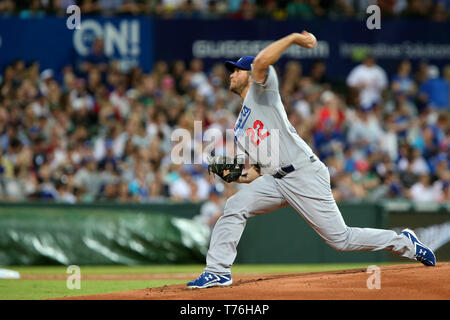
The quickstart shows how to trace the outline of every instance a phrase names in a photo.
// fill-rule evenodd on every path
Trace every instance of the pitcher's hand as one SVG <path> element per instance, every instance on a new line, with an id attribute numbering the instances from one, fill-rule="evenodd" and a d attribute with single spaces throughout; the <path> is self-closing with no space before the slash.
<path id="1" fill-rule="evenodd" d="M 317 40 L 315 36 L 311 33 L 310 33 L 305 30 L 300 33 L 296 33 L 295 36 L 295 43 L 303 47 L 311 49 L 316 47 L 317 45 Z"/>

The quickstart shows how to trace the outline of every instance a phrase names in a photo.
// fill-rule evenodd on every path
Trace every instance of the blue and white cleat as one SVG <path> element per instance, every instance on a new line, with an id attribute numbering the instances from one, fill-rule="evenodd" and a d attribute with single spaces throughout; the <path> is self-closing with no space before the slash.
<path id="1" fill-rule="evenodd" d="M 424 265 L 429 266 L 435 266 L 436 262 L 436 258 L 434 253 L 433 252 L 430 248 L 426 246 L 418 240 L 417 236 L 412 230 L 408 229 L 404 229 L 401 233 L 402 234 L 408 238 L 414 244 L 415 248 L 415 259 L 418 261 L 422 262 Z"/>
<path id="2" fill-rule="evenodd" d="M 197 279 L 187 283 L 187 287 L 190 288 L 205 288 L 217 286 L 228 286 L 232 284 L 232 281 L 231 274 L 223 275 L 219 275 L 207 272 L 203 272 Z"/>

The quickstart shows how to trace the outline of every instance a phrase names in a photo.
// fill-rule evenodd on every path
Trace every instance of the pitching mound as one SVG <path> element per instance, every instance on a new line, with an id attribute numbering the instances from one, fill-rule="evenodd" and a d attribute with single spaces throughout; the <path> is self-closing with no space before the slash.
<path id="1" fill-rule="evenodd" d="M 291 274 L 243 275 L 233 275 L 233 285 L 228 287 L 216 287 L 205 289 L 187 289 L 184 284 L 130 291 L 118 292 L 105 294 L 74 297 L 69 297 L 64 299 L 99 300 L 304 300 L 308 299 L 369 300 L 429 300 L 450 300 L 450 286 L 448 282 L 450 278 L 450 263 L 440 263 L 435 267 L 426 267 L 420 264 L 412 264 L 380 267 L 380 289 L 367 289 L 367 280 L 372 274 L 367 273 L 365 269 L 357 269 L 338 271 L 314 273 Z"/>

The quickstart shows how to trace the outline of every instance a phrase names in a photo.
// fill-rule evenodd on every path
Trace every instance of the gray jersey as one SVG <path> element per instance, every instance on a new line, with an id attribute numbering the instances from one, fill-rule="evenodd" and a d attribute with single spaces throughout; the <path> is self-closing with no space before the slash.
<path id="1" fill-rule="evenodd" d="M 261 174 L 273 174 L 277 168 L 292 164 L 300 163 L 308 159 L 313 155 L 313 151 L 297 133 L 295 129 L 289 121 L 279 93 L 277 75 L 273 65 L 267 69 L 268 74 L 265 84 L 258 83 L 253 78 L 248 92 L 243 102 L 243 105 L 234 128 L 235 139 L 238 149 L 237 156 L 241 158 L 244 152 L 249 156 L 250 163 L 260 165 L 261 169 Z"/>

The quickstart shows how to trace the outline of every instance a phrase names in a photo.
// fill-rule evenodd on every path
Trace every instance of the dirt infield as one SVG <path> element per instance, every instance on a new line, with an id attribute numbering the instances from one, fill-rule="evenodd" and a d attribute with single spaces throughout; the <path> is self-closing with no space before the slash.
<path id="1" fill-rule="evenodd" d="M 450 262 L 440 263 L 435 267 L 426 267 L 420 264 L 412 264 L 381 267 L 380 278 L 381 289 L 368 290 L 367 281 L 370 275 L 366 269 L 358 269 L 313 273 L 289 274 L 241 275 L 233 275 L 233 285 L 228 287 L 201 289 L 187 289 L 184 284 L 130 291 L 119 292 L 97 295 L 69 297 L 63 299 L 92 300 L 244 300 L 318 300 L 322 299 L 333 300 L 427 300 L 450 300 Z"/>

